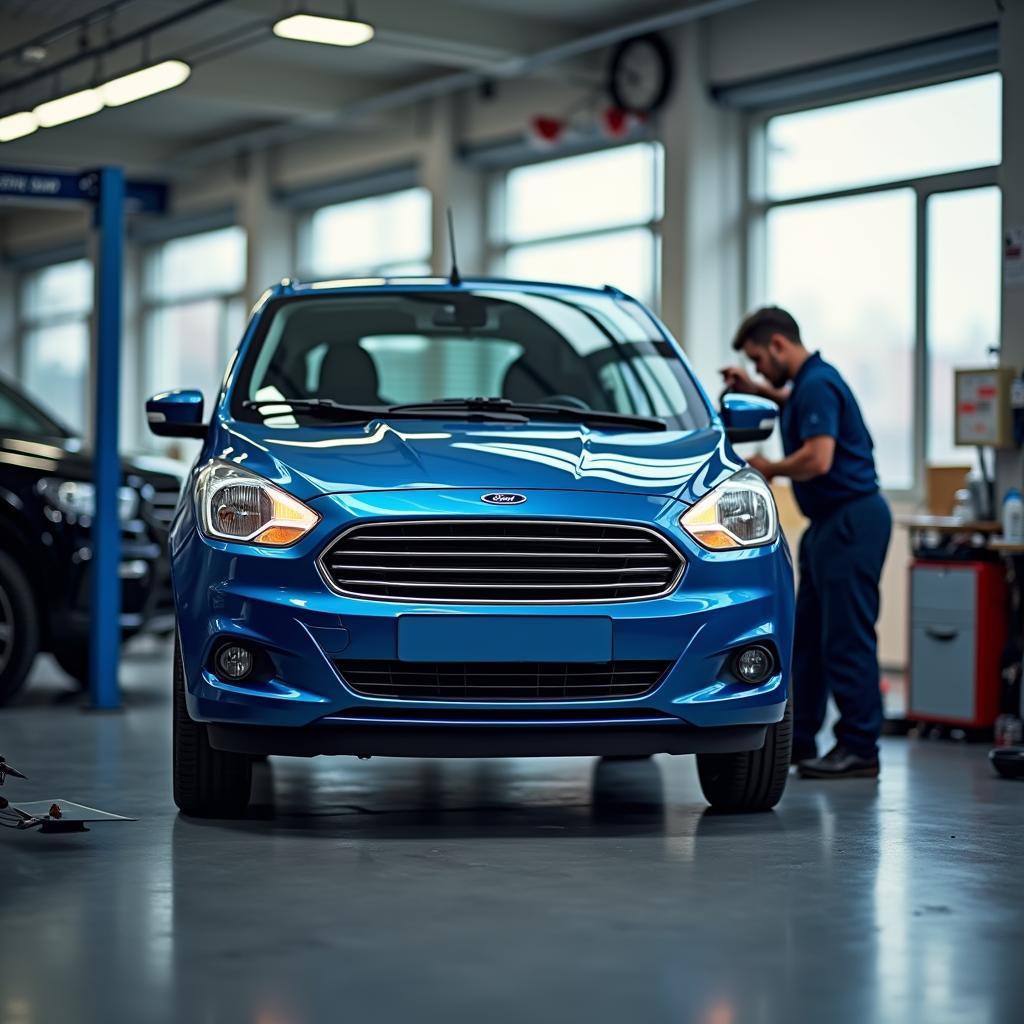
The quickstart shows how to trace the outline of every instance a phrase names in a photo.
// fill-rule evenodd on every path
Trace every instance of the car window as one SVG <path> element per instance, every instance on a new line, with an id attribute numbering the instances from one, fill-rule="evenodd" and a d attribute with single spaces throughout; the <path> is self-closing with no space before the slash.
<path id="1" fill-rule="evenodd" d="M 243 419 L 257 415 L 240 404 L 245 400 L 326 398 L 342 404 L 378 406 L 475 397 L 498 397 L 525 404 L 552 403 L 572 408 L 657 416 L 679 430 L 707 426 L 708 411 L 688 370 L 645 311 L 633 301 L 599 293 L 514 292 L 507 289 L 475 292 L 387 293 L 290 297 L 269 305 L 241 369 L 233 397 L 233 413 Z M 273 424 L 282 422 L 277 408 Z"/>
<path id="2" fill-rule="evenodd" d="M 508 369 L 523 353 L 522 345 L 502 339 L 477 339 L 412 335 L 372 336 L 361 339 L 359 344 L 372 358 L 378 374 L 380 395 L 390 404 L 422 401 L 426 383 L 437 398 L 500 395 Z"/>
<path id="3" fill-rule="evenodd" d="M 0 432 L 31 434 L 50 437 L 69 437 L 68 431 L 28 400 L 0 384 Z"/>

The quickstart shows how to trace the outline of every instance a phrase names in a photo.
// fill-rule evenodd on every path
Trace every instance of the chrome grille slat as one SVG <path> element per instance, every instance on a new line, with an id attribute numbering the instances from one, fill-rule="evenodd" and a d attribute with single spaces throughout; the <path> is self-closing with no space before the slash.
<path id="1" fill-rule="evenodd" d="M 546 573 L 567 574 L 596 573 L 607 574 L 610 570 L 602 568 L 553 568 L 541 566 L 527 568 L 515 567 L 495 567 L 423 566 L 410 571 L 429 573 L 525 573 L 529 574 Z M 610 571 L 617 573 L 631 573 L 662 574 L 674 571 L 670 565 L 660 567 L 620 567 Z M 331 570 L 389 571 L 394 567 L 382 566 L 331 563 Z"/>
<path id="2" fill-rule="evenodd" d="M 406 582 L 388 582 L 376 580 L 350 579 L 348 583 L 364 585 L 385 585 L 398 588 L 407 587 L 479 588 L 484 589 L 525 588 L 582 589 L 603 588 L 648 587 L 649 582 L 584 583 L 575 584 L 571 583 L 547 583 L 527 584 L 503 583 L 474 583 L 470 584 L 410 581 Z"/>
<path id="3" fill-rule="evenodd" d="M 595 538 L 554 537 L 528 534 L 518 535 L 490 535 L 474 534 L 471 538 L 475 540 L 528 541 L 538 540 L 549 541 L 555 539 L 567 543 L 595 543 Z M 408 535 L 377 535 L 372 537 L 366 536 L 358 536 L 352 539 L 359 541 L 407 541 L 411 539 Z M 414 538 L 418 541 L 441 540 L 451 539 L 452 535 L 447 533 L 441 533 L 433 535 L 427 534 Z M 622 544 L 635 544 L 639 542 L 632 538 L 601 538 L 601 543 Z"/>
<path id="4" fill-rule="evenodd" d="M 164 528 L 169 528 L 175 516 L 179 499 L 179 493 L 175 491 L 156 490 L 146 499 L 151 518 Z"/>
<path id="5" fill-rule="evenodd" d="M 347 684 L 357 693 L 376 698 L 461 700 L 479 702 L 498 700 L 583 700 L 636 697 L 649 693 L 658 685 L 671 665 L 670 661 L 616 661 L 604 663 L 462 663 L 338 660 L 335 665 Z"/>
<path id="6" fill-rule="evenodd" d="M 679 580 L 686 562 L 667 538 L 646 526 L 586 521 L 529 520 L 497 516 L 484 519 L 443 519 L 359 524 L 342 533 L 320 556 L 320 568 L 333 589 L 345 595 L 387 601 L 511 604 L 602 603 L 648 599 L 668 593 Z"/>
<path id="7" fill-rule="evenodd" d="M 553 552 L 504 552 L 482 551 L 447 551 L 443 552 L 431 551 L 403 551 L 359 550 L 346 553 L 355 556 L 388 556 L 414 554 L 418 557 L 427 558 L 453 557 L 508 558 L 550 558 Z M 643 552 L 615 553 L 593 552 L 557 552 L 560 558 L 659 559 L 668 561 L 668 556 L 658 553 Z"/>

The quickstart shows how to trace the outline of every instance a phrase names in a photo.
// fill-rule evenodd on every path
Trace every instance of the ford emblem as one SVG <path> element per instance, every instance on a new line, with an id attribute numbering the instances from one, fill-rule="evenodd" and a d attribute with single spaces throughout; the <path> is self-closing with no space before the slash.
<path id="1" fill-rule="evenodd" d="M 480 498 L 483 502 L 495 505 L 517 505 L 526 501 L 527 497 L 523 494 L 504 492 L 493 492 L 484 495 Z"/>

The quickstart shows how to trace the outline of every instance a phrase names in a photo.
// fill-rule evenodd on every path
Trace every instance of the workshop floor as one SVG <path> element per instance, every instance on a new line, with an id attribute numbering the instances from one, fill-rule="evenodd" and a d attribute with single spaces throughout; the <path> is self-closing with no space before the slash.
<path id="1" fill-rule="evenodd" d="M 5 796 L 27 800 L 61 797 L 138 817 L 135 823 L 99 825 L 86 835 L 56 837 L 0 830 L 0 1020 L 5 1024 L 160 1022 L 299 1024 L 345 1020 L 479 1022 L 565 1021 L 700 1024 L 990 1022 L 1021 1020 L 1024 990 L 1024 785 L 992 777 L 982 747 L 886 739 L 881 783 L 792 781 L 777 813 L 738 819 L 706 814 L 691 758 L 603 764 L 590 759 L 481 761 L 273 760 L 256 777 L 258 809 L 244 822 L 203 822 L 178 818 L 169 799 L 168 654 L 161 647 L 126 663 L 127 712 L 97 716 L 52 700 L 64 683 L 47 661 L 20 705 L 0 713 L 0 751 L 32 778 L 8 782 Z"/>

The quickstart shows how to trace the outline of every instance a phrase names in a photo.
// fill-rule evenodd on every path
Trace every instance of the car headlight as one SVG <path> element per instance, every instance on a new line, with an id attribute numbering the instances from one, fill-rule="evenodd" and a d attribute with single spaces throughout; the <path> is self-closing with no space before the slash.
<path id="1" fill-rule="evenodd" d="M 707 548 L 717 550 L 750 547 L 772 543 L 778 535 L 778 518 L 776 506 L 768 484 L 761 475 L 749 469 L 739 472 L 709 492 L 680 517 L 680 524 L 698 543 Z"/>
<path id="2" fill-rule="evenodd" d="M 53 508 L 70 517 L 91 519 L 96 515 L 95 486 L 91 482 L 64 480 L 57 478 L 42 478 L 37 485 L 37 489 Z M 138 513 L 139 501 L 138 493 L 131 487 L 123 486 L 118 488 L 118 508 L 119 520 L 123 523 L 132 520 Z"/>
<path id="3" fill-rule="evenodd" d="M 235 464 L 212 462 L 200 470 L 195 489 L 195 497 L 199 518 L 203 532 L 215 539 L 265 546 L 286 546 L 292 544 L 308 533 L 321 517 L 300 501 L 265 479 Z"/>

